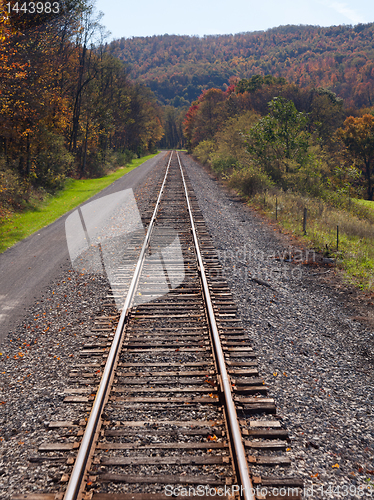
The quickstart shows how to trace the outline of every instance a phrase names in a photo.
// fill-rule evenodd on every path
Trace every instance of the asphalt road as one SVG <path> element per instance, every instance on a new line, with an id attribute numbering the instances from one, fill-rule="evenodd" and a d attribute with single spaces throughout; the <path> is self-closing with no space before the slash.
<path id="1" fill-rule="evenodd" d="M 22 319 L 27 308 L 32 305 L 49 283 L 58 277 L 65 266 L 71 266 L 65 234 L 65 220 L 72 210 L 54 222 L 15 245 L 0 255 L 0 345 L 6 336 Z M 135 189 L 145 178 L 165 152 L 161 152 L 159 155 L 147 161 L 112 184 L 86 202 L 129 188 Z"/>

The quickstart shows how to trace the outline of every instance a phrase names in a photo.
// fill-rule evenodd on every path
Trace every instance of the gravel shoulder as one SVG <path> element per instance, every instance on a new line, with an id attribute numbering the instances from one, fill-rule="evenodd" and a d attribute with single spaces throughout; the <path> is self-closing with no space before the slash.
<path id="1" fill-rule="evenodd" d="M 87 405 L 71 405 L 64 403 L 65 391 L 74 385 L 68 373 L 80 363 L 88 363 L 85 359 L 79 358 L 79 353 L 89 337 L 96 316 L 102 312 L 103 303 L 108 302 L 107 296 L 111 288 L 106 276 L 75 271 L 65 254 L 65 261 L 49 275 L 47 284 L 27 291 L 31 294 L 30 304 L 17 312 L 17 319 L 4 337 L 0 349 L 0 499 L 9 499 L 15 494 L 47 492 L 57 488 L 61 479 L 61 464 L 52 462 L 32 463 L 29 458 L 38 455 L 38 448 L 41 444 L 55 442 L 68 443 L 76 440 L 76 429 L 50 429 L 47 424 L 52 421 L 80 419 L 88 415 L 86 411 Z M 132 176 L 130 186 L 126 183 L 114 186 L 103 194 L 108 194 L 132 186 L 139 213 L 143 218 L 150 201 L 154 202 L 155 188 L 164 175 L 163 153 L 146 170 L 145 175 L 136 178 Z M 58 452 L 50 455 L 55 459 L 64 456 Z"/>
<path id="2" fill-rule="evenodd" d="M 294 242 L 254 212 L 227 189 L 222 187 L 212 174 L 184 154 L 188 173 L 221 261 L 224 274 L 231 288 L 250 341 L 258 352 L 260 371 L 277 403 L 278 412 L 291 437 L 291 457 L 295 460 L 288 474 L 304 478 L 308 498 L 370 498 L 374 489 L 374 451 L 373 392 L 374 336 L 371 318 L 372 304 L 368 304 L 368 298 L 354 289 L 345 285 L 337 272 L 329 267 L 301 265 L 306 250 L 296 247 Z M 266 475 L 266 471 L 256 470 L 258 474 Z"/>
<path id="3" fill-rule="evenodd" d="M 309 267 L 287 262 L 289 256 L 297 254 L 297 249 L 288 238 L 276 231 L 215 181 L 212 176 L 190 158 L 186 157 L 189 175 L 211 234 L 251 343 L 259 355 L 260 371 L 277 403 L 278 412 L 291 437 L 291 456 L 295 461 L 288 474 L 304 478 L 310 489 L 306 491 L 308 498 L 370 498 L 369 486 L 374 487 L 373 380 L 374 336 L 369 322 L 360 321 L 369 306 L 357 300 L 357 292 L 345 286 L 330 268 Z M 16 494 L 45 491 L 61 479 L 61 468 L 56 464 L 31 464 L 28 459 L 35 454 L 40 443 L 59 440 L 67 442 L 75 439 L 65 431 L 50 430 L 43 424 L 52 420 L 72 418 L 63 402 L 64 390 L 70 384 L 68 373 L 77 362 L 77 356 L 108 293 L 109 283 L 103 276 L 78 273 L 65 264 L 42 290 L 35 290 L 35 298 L 6 336 L 0 350 L 0 499 L 7 499 Z M 161 171 L 155 167 L 134 189 L 140 213 L 145 211 Z"/>
<path id="4" fill-rule="evenodd" d="M 36 301 L 39 296 L 52 280 L 58 279 L 62 271 L 69 268 L 70 262 L 65 232 L 65 222 L 72 210 L 60 218 L 12 247 L 0 255 L 0 345 L 2 344 L 2 340 L 17 324 L 22 318 L 23 312 Z M 166 154 L 162 151 L 159 155 L 145 162 L 116 181 L 90 199 L 81 206 L 105 196 L 130 188 L 139 190 L 147 181 L 155 165 Z"/>

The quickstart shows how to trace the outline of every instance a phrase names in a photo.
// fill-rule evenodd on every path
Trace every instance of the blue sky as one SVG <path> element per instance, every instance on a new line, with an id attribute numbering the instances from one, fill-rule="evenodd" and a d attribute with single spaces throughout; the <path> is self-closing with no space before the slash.
<path id="1" fill-rule="evenodd" d="M 144 36 L 149 36 L 161 34 L 196 35 L 226 34 L 260 30 L 288 24 L 310 24 L 324 26 L 365 23 L 374 22 L 374 0 L 183 0 L 136 0 L 96 0 L 96 8 L 104 13 L 102 22 L 112 33 L 110 39 L 123 37 Z"/>

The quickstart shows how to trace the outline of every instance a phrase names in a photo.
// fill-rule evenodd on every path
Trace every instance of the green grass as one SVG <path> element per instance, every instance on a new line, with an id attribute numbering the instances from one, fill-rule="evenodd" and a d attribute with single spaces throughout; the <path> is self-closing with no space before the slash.
<path id="1" fill-rule="evenodd" d="M 374 290 L 374 223 L 370 210 L 364 218 L 361 213 L 356 214 L 354 205 L 350 210 L 333 207 L 322 200 L 304 197 L 296 193 L 279 192 L 275 195 L 255 195 L 249 202 L 274 222 L 275 216 L 275 204 L 277 195 L 278 217 L 277 223 L 304 241 L 307 246 L 336 259 L 338 266 L 344 271 L 347 281 L 365 290 Z M 304 207 L 308 209 L 306 235 L 303 234 L 303 217 Z M 369 202 L 365 200 L 354 200 L 360 205 L 374 209 L 374 202 Z M 337 226 L 339 226 L 339 251 L 337 251 Z"/>
<path id="2" fill-rule="evenodd" d="M 81 180 L 69 179 L 66 183 L 64 189 L 40 203 L 36 206 L 21 213 L 12 214 L 6 221 L 0 224 L 0 254 L 8 248 L 54 221 L 105 188 L 118 179 L 149 159 L 154 157 L 155 154 L 133 160 L 131 163 L 102 178 Z"/>
<path id="3" fill-rule="evenodd" d="M 374 211 L 374 201 L 367 200 L 361 199 L 354 199 L 355 203 L 356 203 L 363 206 L 368 208 Z"/>

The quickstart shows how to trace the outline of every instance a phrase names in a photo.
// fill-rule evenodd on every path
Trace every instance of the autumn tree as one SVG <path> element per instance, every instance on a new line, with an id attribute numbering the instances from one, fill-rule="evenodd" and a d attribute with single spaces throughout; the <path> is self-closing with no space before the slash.
<path id="1" fill-rule="evenodd" d="M 124 63 L 108 52 L 105 40 L 105 32 L 90 0 L 63 0 L 59 1 L 60 11 L 55 15 L 44 15 L 23 16 L 17 13 L 17 5 L 7 16 L 5 0 L 0 0 L 1 15 L 0 26 L 0 193 L 10 192 L 5 186 L 18 184 L 21 195 L 16 198 L 26 200 L 29 193 L 34 189 L 53 191 L 63 185 L 66 176 L 93 176 L 102 175 L 111 163 L 118 164 L 136 153 L 140 155 L 154 149 L 163 134 L 162 123 L 162 113 L 151 91 L 143 86 L 130 83 Z M 12 204 L 13 195 L 0 196 L 0 205 L 4 202 Z"/>
<path id="2" fill-rule="evenodd" d="M 324 144 L 329 144 L 337 128 L 342 125 L 344 118 L 343 103 L 343 99 L 339 98 L 335 93 L 328 89 L 320 87 L 321 88 L 315 88 L 304 92 L 305 96 L 304 100 L 305 102 L 303 111 L 305 111 L 308 115 L 308 126 L 309 132 L 315 132 Z"/>
<path id="3" fill-rule="evenodd" d="M 226 117 L 225 108 L 224 103 L 227 97 L 225 93 L 219 89 L 212 88 L 203 92 L 196 103 L 194 103 L 188 112 L 184 123 L 186 136 L 188 141 L 188 148 L 195 147 L 201 140 L 212 139 Z"/>
<path id="4" fill-rule="evenodd" d="M 374 152 L 374 115 L 366 114 L 361 117 L 354 118 L 352 115 L 345 120 L 343 128 L 338 130 L 338 135 L 345 146 L 348 156 L 358 163 L 366 178 L 367 186 L 367 196 L 368 200 L 373 200 L 374 191 L 373 186 Z"/>
<path id="5" fill-rule="evenodd" d="M 306 157 L 308 146 L 309 135 L 306 131 L 307 118 L 304 113 L 298 112 L 293 102 L 280 97 L 278 97 L 269 102 L 270 113 L 259 121 L 250 131 L 248 135 L 248 150 L 258 163 L 263 168 L 267 171 L 269 175 L 275 179 L 280 179 L 283 171 L 288 172 L 289 166 L 293 161 L 301 165 Z"/>
<path id="6" fill-rule="evenodd" d="M 0 134 L 3 146 L 2 151 L 8 167 L 17 170 L 26 182 L 31 182 L 49 187 L 48 182 L 53 179 L 55 163 L 47 162 L 48 176 L 44 171 L 45 160 L 38 161 L 39 155 L 43 156 L 43 151 L 51 149 L 52 144 L 61 146 L 57 170 L 61 168 L 61 162 L 65 152 L 64 139 L 58 140 L 65 126 L 63 117 L 68 105 L 59 88 L 58 62 L 62 42 L 61 37 L 67 23 L 71 31 L 76 24 L 72 12 L 57 16 L 23 16 L 12 9 L 9 15 L 10 30 L 2 41 L 0 50 L 8 55 L 0 79 L 1 100 L 0 105 Z"/>

